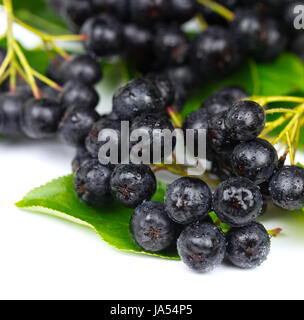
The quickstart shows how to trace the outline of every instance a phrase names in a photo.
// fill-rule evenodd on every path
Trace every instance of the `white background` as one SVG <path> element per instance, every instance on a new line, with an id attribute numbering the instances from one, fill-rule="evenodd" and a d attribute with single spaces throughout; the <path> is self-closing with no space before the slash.
<path id="1" fill-rule="evenodd" d="M 14 203 L 20 200 L 28 191 L 57 177 L 70 173 L 70 163 L 75 151 L 55 141 L 18 141 L 0 140 L 0 299 L 304 299 L 304 215 L 285 212 L 270 213 L 262 220 L 268 229 L 280 227 L 284 230 L 282 235 L 272 240 L 272 249 L 268 260 L 259 268 L 249 271 L 240 270 L 227 265 L 222 265 L 209 274 L 195 274 L 180 262 L 170 261 L 127 253 L 117 251 L 105 244 L 93 230 L 55 217 L 23 211 L 14 207 Z M 17 30 L 18 35 L 28 44 L 34 42 L 27 33 Z M 110 97 L 103 99 L 103 104 L 109 106 Z M 0 31 L 4 24 L 0 15 Z"/>

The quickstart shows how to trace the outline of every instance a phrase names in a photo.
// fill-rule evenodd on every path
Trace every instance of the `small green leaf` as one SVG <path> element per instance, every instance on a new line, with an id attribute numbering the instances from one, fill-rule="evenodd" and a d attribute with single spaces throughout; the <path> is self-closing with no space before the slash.
<path id="1" fill-rule="evenodd" d="M 79 200 L 74 190 L 74 175 L 69 175 L 55 180 L 31 191 L 21 201 L 16 204 L 17 208 L 30 209 L 39 212 L 53 212 L 88 224 L 93 227 L 106 243 L 120 250 L 129 251 L 136 253 L 146 254 L 174 260 L 180 260 L 176 252 L 171 252 L 153 253 L 147 252 L 138 247 L 133 241 L 129 233 L 129 222 L 133 212 L 133 209 L 128 209 L 116 203 L 110 206 L 104 207 L 101 211 L 87 206 Z M 159 183 L 157 193 L 153 200 L 157 201 L 163 199 L 165 187 L 164 183 Z"/>
<path id="2" fill-rule="evenodd" d="M 190 99 L 182 112 L 183 117 L 199 108 L 206 97 L 221 87 L 229 85 L 236 85 L 244 87 L 251 95 L 274 96 L 289 95 L 295 92 L 304 92 L 304 64 L 294 55 L 290 53 L 283 53 L 275 62 L 268 64 L 257 64 L 253 61 L 249 61 L 237 72 L 231 76 L 220 81 L 206 86 L 205 88 Z"/>

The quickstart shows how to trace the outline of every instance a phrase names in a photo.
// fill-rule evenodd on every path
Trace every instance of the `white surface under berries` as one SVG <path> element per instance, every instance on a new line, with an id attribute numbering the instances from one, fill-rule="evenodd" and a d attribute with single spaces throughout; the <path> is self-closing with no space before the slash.
<path id="1" fill-rule="evenodd" d="M 70 173 L 70 162 L 74 155 L 74 150 L 62 145 L 57 141 L 15 141 L 0 140 L 0 299 L 303 299 L 304 276 L 304 215 L 285 212 L 270 213 L 262 219 L 268 229 L 280 227 L 284 230 L 282 235 L 272 240 L 272 249 L 268 260 L 259 268 L 247 272 L 227 265 L 220 266 L 209 274 L 197 274 L 191 271 L 181 262 L 171 261 L 121 252 L 106 245 L 95 232 L 89 228 L 46 215 L 26 212 L 18 209 L 14 206 L 28 191 L 53 179 Z M 110 104 L 110 96 L 103 96 L 103 107 Z M 28 33 L 23 34 L 18 30 L 19 36 L 29 42 Z M 1 25 L 3 20 L 0 15 Z"/>

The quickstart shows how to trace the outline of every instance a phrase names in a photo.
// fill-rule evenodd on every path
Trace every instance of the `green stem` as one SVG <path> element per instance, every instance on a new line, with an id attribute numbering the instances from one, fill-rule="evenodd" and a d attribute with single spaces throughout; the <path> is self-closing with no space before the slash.
<path id="1" fill-rule="evenodd" d="M 231 11 L 222 5 L 214 1 L 210 0 L 197 0 L 197 2 L 206 7 L 210 9 L 218 14 L 229 21 L 233 21 L 235 18 L 235 14 Z"/>

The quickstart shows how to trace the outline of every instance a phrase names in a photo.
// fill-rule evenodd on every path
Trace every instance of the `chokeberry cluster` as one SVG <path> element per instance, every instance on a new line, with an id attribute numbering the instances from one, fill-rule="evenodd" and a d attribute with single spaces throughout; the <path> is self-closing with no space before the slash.
<path id="1" fill-rule="evenodd" d="M 0 77 L 0 135 L 41 139 L 58 135 L 61 141 L 75 148 L 76 154 L 72 162 L 75 190 L 80 200 L 88 206 L 101 208 L 115 201 L 134 210 L 130 223 L 130 236 L 139 247 L 150 252 L 176 250 L 184 263 L 194 270 L 201 272 L 210 271 L 225 259 L 239 268 L 253 268 L 265 261 L 270 251 L 270 236 L 265 228 L 256 221 L 266 210 L 269 202 L 285 210 L 298 210 L 304 207 L 304 169 L 294 165 L 284 166 L 272 144 L 259 137 L 265 128 L 266 116 L 263 106 L 249 98 L 249 94 L 243 87 L 231 86 L 221 88 L 203 101 L 199 109 L 187 115 L 183 123 L 177 116 L 193 90 L 202 88 L 204 84 L 230 74 L 251 57 L 259 62 L 270 62 L 276 59 L 285 48 L 289 48 L 304 60 L 304 33 L 294 29 L 294 9 L 298 1 L 268 1 L 217 0 L 219 5 L 213 8 L 195 0 L 48 0 L 53 9 L 67 21 L 72 31 L 79 34 L 83 41 L 84 53 L 69 56 L 59 50 L 61 54 L 52 58 L 46 71 L 49 87 L 39 77 L 35 78 L 39 96 L 28 82 L 18 76 L 14 79 Z M 171 156 L 177 143 L 175 137 L 169 149 L 165 148 L 164 139 L 154 135 L 156 129 L 173 133 L 176 126 L 186 134 L 186 130 L 194 130 L 194 156 L 198 156 L 198 132 L 203 129 L 207 135 L 207 156 L 209 173 L 221 183 L 212 189 L 202 178 L 189 176 L 175 163 L 174 173 L 182 173 L 166 189 L 163 203 L 152 201 L 157 190 L 156 171 L 166 166 L 155 167 L 155 141 L 161 150 L 159 163 Z M 140 74 L 114 93 L 111 113 L 100 115 L 96 109 L 100 98 L 94 86 L 104 78 L 100 60 L 118 58 L 131 65 Z M 116 164 L 126 161 L 121 151 L 127 137 L 130 141 L 129 150 L 139 144 L 141 148 L 136 154 L 142 157 L 144 148 L 150 151 L 149 165 L 140 163 Z M 109 143 L 117 152 L 117 161 L 104 164 L 100 159 L 100 151 Z M 197 16 L 205 29 L 193 36 L 185 31 L 184 24 Z M 150 143 L 146 143 L 139 137 L 132 137 L 132 132 L 146 130 Z M 130 136 L 126 137 L 121 131 L 122 121 L 129 124 Z M 0 67 L 5 60 L 8 51 L 0 47 Z M 111 130 L 112 134 L 102 139 L 104 129 Z M 220 229 L 222 223 L 228 224 L 229 231 Z M 217 221 L 211 219 L 215 214 Z"/>

